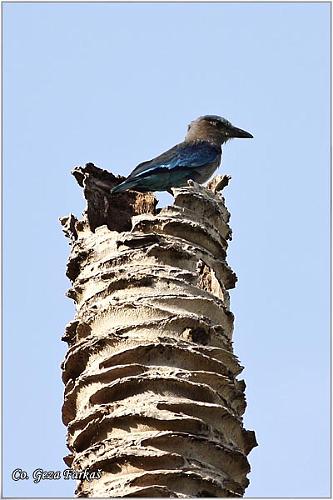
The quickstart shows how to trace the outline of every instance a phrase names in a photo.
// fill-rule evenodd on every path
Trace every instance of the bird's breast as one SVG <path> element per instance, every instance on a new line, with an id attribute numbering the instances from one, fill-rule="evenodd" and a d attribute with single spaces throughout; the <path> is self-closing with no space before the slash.
<path id="1" fill-rule="evenodd" d="M 201 167 L 196 167 L 195 172 L 196 172 L 197 182 L 202 183 L 206 183 L 204 182 L 208 181 L 215 171 L 219 166 L 221 161 L 221 155 L 219 155 L 215 161 L 209 164 L 205 165 Z"/>

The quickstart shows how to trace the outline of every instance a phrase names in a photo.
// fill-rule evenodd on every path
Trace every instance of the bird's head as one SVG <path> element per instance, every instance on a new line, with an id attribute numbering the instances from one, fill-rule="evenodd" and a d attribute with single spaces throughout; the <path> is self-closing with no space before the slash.
<path id="1" fill-rule="evenodd" d="M 209 140 L 220 145 L 233 138 L 252 138 L 253 136 L 249 133 L 239 128 L 233 126 L 229 121 L 222 117 L 214 115 L 206 115 L 198 118 L 189 124 L 187 134 L 185 140 Z"/>

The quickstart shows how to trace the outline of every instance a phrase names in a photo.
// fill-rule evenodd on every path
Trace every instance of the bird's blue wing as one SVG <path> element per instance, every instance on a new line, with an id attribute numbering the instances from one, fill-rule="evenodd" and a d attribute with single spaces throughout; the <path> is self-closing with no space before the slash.
<path id="1" fill-rule="evenodd" d="M 220 153 L 220 148 L 217 147 L 207 142 L 202 142 L 188 143 L 184 142 L 175 146 L 161 155 L 149 161 L 144 162 L 138 165 L 132 172 L 128 178 L 143 177 L 152 173 L 156 173 L 167 170 L 171 171 L 180 167 L 185 168 L 183 167 L 193 168 L 203 166 L 211 163 L 215 161 Z"/>

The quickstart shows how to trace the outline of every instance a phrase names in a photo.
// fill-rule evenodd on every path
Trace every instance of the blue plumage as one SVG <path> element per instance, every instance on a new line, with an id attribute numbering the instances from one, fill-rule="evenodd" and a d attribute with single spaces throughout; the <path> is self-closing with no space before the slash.
<path id="1" fill-rule="evenodd" d="M 250 133 L 234 128 L 227 120 L 213 115 L 201 117 L 189 125 L 187 135 L 184 141 L 154 159 L 139 164 L 131 173 L 126 180 L 111 190 L 112 193 L 118 193 L 130 189 L 143 192 L 150 191 L 168 191 L 173 187 L 179 187 L 184 185 L 191 179 L 200 183 L 206 182 L 218 167 L 221 160 L 221 145 L 232 137 L 252 137 Z"/>

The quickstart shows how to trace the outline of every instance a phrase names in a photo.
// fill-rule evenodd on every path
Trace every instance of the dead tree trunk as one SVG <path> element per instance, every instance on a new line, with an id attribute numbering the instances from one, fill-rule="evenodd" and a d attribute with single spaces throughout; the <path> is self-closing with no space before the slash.
<path id="1" fill-rule="evenodd" d="M 89 481 L 83 474 L 75 494 L 82 497 L 210 497 L 242 496 L 248 484 L 247 475 L 250 469 L 247 455 L 256 444 L 254 432 L 243 429 L 242 416 L 245 409 L 244 382 L 235 379 L 242 369 L 232 349 L 233 316 L 229 309 L 229 289 L 235 286 L 236 277 L 226 262 L 227 241 L 231 236 L 228 212 L 219 191 L 229 182 L 227 177 L 216 177 L 207 189 L 194 183 L 174 191 L 174 205 L 156 211 L 156 200 L 151 193 L 128 192 L 111 196 L 108 191 L 118 180 L 111 174 L 88 163 L 84 168 L 76 168 L 73 173 L 84 191 L 88 206 L 82 221 L 72 215 L 61 219 L 64 231 L 71 239 L 72 248 L 66 273 L 73 285 L 68 294 L 76 303 L 76 317 L 67 327 L 63 339 L 70 345 L 62 366 L 65 389 L 63 420 L 68 427 L 68 444 L 71 454 L 65 458 L 65 463 L 77 472 L 101 470 L 101 477 Z"/>

